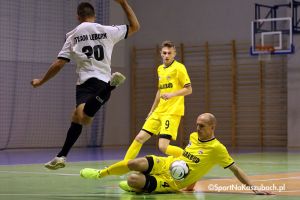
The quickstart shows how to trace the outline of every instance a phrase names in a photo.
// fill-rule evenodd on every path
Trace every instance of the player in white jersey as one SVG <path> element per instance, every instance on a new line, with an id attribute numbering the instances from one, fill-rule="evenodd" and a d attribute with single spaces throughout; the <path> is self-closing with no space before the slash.
<path id="1" fill-rule="evenodd" d="M 34 88 L 39 87 L 57 74 L 64 66 L 68 62 L 72 59 L 76 60 L 77 67 L 76 71 L 78 75 L 76 90 L 76 107 L 72 115 L 72 121 L 64 145 L 61 150 L 54 159 L 45 164 L 45 167 L 54 170 L 65 167 L 66 157 L 73 145 L 79 137 L 82 130 L 82 126 L 91 124 L 94 116 L 104 103 L 109 99 L 111 91 L 117 86 L 124 82 L 125 78 L 123 75 L 117 72 L 111 75 L 111 57 L 114 45 L 121 40 L 126 38 L 139 30 L 140 26 L 136 16 L 132 9 L 126 0 L 114 0 L 120 4 L 126 15 L 130 25 L 108 26 L 104 26 L 95 22 L 95 12 L 93 7 L 90 3 L 84 2 L 80 3 L 77 8 L 77 13 L 80 24 L 74 29 L 66 35 L 66 40 L 61 51 L 59 53 L 57 58 L 52 64 L 44 76 L 40 79 L 34 79 L 30 82 Z"/>

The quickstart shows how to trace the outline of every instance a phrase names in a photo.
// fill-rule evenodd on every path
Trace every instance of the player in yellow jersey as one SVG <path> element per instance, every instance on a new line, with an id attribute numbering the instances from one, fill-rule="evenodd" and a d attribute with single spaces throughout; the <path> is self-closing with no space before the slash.
<path id="1" fill-rule="evenodd" d="M 180 156 L 182 153 L 182 149 L 178 147 L 170 145 L 170 140 L 176 140 L 179 125 L 181 118 L 184 114 L 184 96 L 191 94 L 192 90 L 190 78 L 184 65 L 175 60 L 176 52 L 175 45 L 170 41 L 164 41 L 161 46 L 161 56 L 164 63 L 157 68 L 158 78 L 158 88 L 154 102 L 146 120 L 142 128 L 130 146 L 124 158 L 126 160 L 135 158 L 138 154 L 143 144 L 154 135 L 159 135 L 159 143 L 158 143 L 160 151 L 166 154 L 176 157 Z"/>
<path id="2" fill-rule="evenodd" d="M 124 191 L 147 192 L 177 192 L 184 188 L 187 190 L 191 190 L 195 183 L 202 177 L 212 169 L 215 165 L 219 165 L 225 169 L 230 169 L 240 182 L 250 187 L 255 188 L 248 177 L 237 165 L 229 154 L 225 146 L 215 138 L 214 133 L 216 125 L 216 118 L 210 113 L 205 113 L 198 116 L 196 123 L 197 127 L 197 132 L 192 133 L 190 136 L 190 141 L 182 155 L 176 158 L 172 156 L 166 157 L 160 157 L 152 155 L 141 158 L 137 158 L 132 160 L 123 160 L 114 164 L 107 168 L 102 170 L 87 168 L 81 170 L 80 174 L 83 178 L 98 179 L 102 178 L 108 175 L 119 175 L 124 174 L 130 171 L 136 171 L 129 175 L 127 181 L 121 181 L 120 186 Z M 189 173 L 183 180 L 177 181 L 171 177 L 169 170 L 171 163 L 176 160 L 183 160 L 189 165 Z M 254 194 L 271 194 L 270 192 L 253 190 Z"/>

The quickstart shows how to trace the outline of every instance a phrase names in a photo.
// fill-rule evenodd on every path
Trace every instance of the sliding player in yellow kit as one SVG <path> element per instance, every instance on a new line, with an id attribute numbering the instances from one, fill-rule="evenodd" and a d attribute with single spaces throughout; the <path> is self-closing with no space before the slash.
<path id="1" fill-rule="evenodd" d="M 179 125 L 181 118 L 184 114 L 184 96 L 191 94 L 192 92 L 191 82 L 185 66 L 179 62 L 175 60 L 176 52 L 175 45 L 170 41 L 164 41 L 161 46 L 161 56 L 164 63 L 157 68 L 158 78 L 158 90 L 153 104 L 146 120 L 142 128 L 130 146 L 123 160 L 133 159 L 137 156 L 143 144 L 150 139 L 152 135 L 159 135 L 159 140 L 158 145 L 161 152 L 176 157 L 180 156 L 183 152 L 183 150 L 176 146 L 170 145 L 170 140 L 176 140 Z"/>
<path id="2" fill-rule="evenodd" d="M 119 185 L 124 191 L 145 192 L 155 192 L 164 193 L 181 191 L 181 189 L 192 190 L 195 183 L 212 169 L 215 165 L 219 165 L 225 169 L 230 169 L 240 182 L 252 188 L 255 188 L 248 177 L 237 165 L 229 154 L 225 146 L 215 138 L 214 132 L 216 125 L 216 117 L 210 113 L 205 113 L 198 116 L 196 123 L 197 131 L 190 135 L 190 140 L 182 155 L 176 158 L 172 156 L 166 157 L 160 157 L 152 155 L 141 158 L 137 158 L 132 160 L 123 160 L 112 165 L 107 168 L 100 170 L 88 168 L 82 169 L 79 174 L 84 178 L 93 179 L 100 179 L 109 175 L 119 175 L 134 171 L 133 173 L 128 176 L 127 181 L 121 181 Z M 171 164 L 177 160 L 184 160 L 189 167 L 189 173 L 183 180 L 177 181 L 171 177 L 169 169 Z M 253 189 L 254 194 L 271 194 L 270 192 L 260 191 Z"/>

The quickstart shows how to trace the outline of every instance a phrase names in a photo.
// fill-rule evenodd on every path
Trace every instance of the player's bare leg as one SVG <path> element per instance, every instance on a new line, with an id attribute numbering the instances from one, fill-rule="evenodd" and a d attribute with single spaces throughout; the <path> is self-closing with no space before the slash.
<path id="1" fill-rule="evenodd" d="M 165 138 L 160 138 L 159 140 L 159 144 L 158 144 L 160 151 L 168 155 L 175 156 L 173 157 L 178 157 L 182 155 L 183 151 L 183 149 L 179 147 L 171 145 L 170 144 L 170 140 Z"/>
<path id="2" fill-rule="evenodd" d="M 144 174 L 137 172 L 130 174 L 127 179 L 127 180 L 119 182 L 119 187 L 123 190 L 129 192 L 142 192 L 146 182 L 146 178 Z"/>
<path id="3" fill-rule="evenodd" d="M 170 142 L 170 140 L 165 138 L 160 138 L 159 141 L 158 145 L 159 149 L 161 152 L 166 154 L 167 148 L 169 146 Z"/>
<path id="4" fill-rule="evenodd" d="M 93 120 L 93 117 L 91 117 L 85 114 L 83 110 L 84 110 L 84 108 L 85 104 L 83 104 L 85 103 L 81 104 L 76 108 L 76 112 L 75 113 L 72 117 L 72 121 L 75 122 L 79 123 L 83 125 L 87 125 L 86 126 L 91 124 Z"/>

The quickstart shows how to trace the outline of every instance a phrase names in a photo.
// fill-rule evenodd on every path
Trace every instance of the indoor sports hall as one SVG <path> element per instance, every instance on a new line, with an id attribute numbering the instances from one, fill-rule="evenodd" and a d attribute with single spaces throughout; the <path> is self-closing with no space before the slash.
<path id="1" fill-rule="evenodd" d="M 78 25 L 76 10 L 81 0 L 0 0 L 0 7 L 0 200 L 43 200 L 146 199 L 245 200 L 295 200 L 300 198 L 300 67 L 300 1 L 296 0 L 188 0 L 128 0 L 138 19 L 141 26 L 140 30 L 131 37 L 118 43 L 114 48 L 111 65 L 112 72 L 120 72 L 126 76 L 125 83 L 112 92 L 110 99 L 97 113 L 91 126 L 84 127 L 80 136 L 69 153 L 65 167 L 55 170 L 45 169 L 44 164 L 53 158 L 63 145 L 70 124 L 71 112 L 75 107 L 76 62 L 72 61 L 63 68 L 58 75 L 39 88 L 33 88 L 30 83 L 31 80 L 42 75 L 56 58 L 66 39 L 66 34 Z M 209 112 L 214 114 L 218 120 L 214 136 L 224 144 L 237 165 L 246 173 L 258 190 L 268 190 L 274 195 L 256 195 L 238 181 L 230 170 L 217 166 L 196 183 L 194 192 L 183 192 L 163 194 L 126 192 L 119 188 L 118 183 L 127 178 L 128 174 L 117 176 L 109 176 L 99 180 L 87 180 L 80 177 L 79 173 L 82 168 L 104 168 L 124 158 L 127 149 L 141 128 L 150 110 L 157 91 L 157 67 L 161 64 L 160 43 L 166 40 L 172 40 L 176 45 L 176 60 L 184 64 L 189 73 L 194 93 L 185 97 L 185 114 L 180 123 L 177 139 L 170 144 L 185 148 L 189 143 L 189 134 L 196 131 L 196 119 L 199 114 Z M 118 25 L 128 23 L 125 13 L 116 2 L 111 0 L 86 0 L 94 6 L 96 13 L 96 22 L 105 25 Z M 139 157 L 151 154 L 164 156 L 157 147 L 158 137 L 153 136 L 142 148 Z"/>

